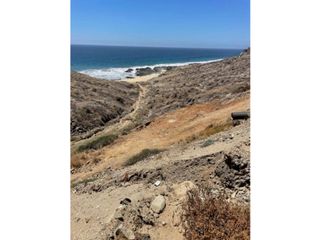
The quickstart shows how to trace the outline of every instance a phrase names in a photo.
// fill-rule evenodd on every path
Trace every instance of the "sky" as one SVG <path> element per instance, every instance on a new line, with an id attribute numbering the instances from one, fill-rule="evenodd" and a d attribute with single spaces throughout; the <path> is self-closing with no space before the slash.
<path id="1" fill-rule="evenodd" d="M 210 48 L 228 48 L 241 49 L 249 47 L 250 43 L 250 0 L 71 0 L 71 44 L 107 45 L 120 46 L 138 46 L 171 47 Z"/>

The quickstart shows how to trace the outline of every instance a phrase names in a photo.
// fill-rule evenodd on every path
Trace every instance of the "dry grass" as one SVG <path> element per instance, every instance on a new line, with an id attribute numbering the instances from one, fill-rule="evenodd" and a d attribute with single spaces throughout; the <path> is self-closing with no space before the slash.
<path id="1" fill-rule="evenodd" d="M 187 200 L 184 206 L 184 213 L 182 217 L 184 230 L 185 230 L 184 235 L 187 240 L 209 240 L 213 239 L 226 240 L 250 240 L 250 212 L 249 207 L 240 206 L 229 202 L 226 200 L 225 196 L 215 197 L 212 194 L 208 189 L 203 189 L 201 190 L 193 190 L 188 193 Z"/>
<path id="2" fill-rule="evenodd" d="M 71 158 L 71 168 L 75 168 L 75 169 L 79 168 L 84 165 L 89 163 L 98 164 L 101 160 L 100 156 L 100 152 L 98 151 L 95 152 L 90 154 L 89 154 L 86 152 L 77 153 L 72 155 Z"/>
<path id="3" fill-rule="evenodd" d="M 208 125 L 205 129 L 196 134 L 194 134 L 186 138 L 184 142 L 189 143 L 196 140 L 203 139 L 223 131 L 225 131 L 229 129 L 233 126 L 231 119 L 230 121 L 228 120 L 229 121 L 218 123 Z"/>
<path id="4" fill-rule="evenodd" d="M 164 150 L 154 149 L 143 149 L 142 151 L 128 159 L 125 163 L 124 165 L 127 166 L 132 165 L 149 157 L 153 155 L 155 155 L 163 151 Z"/>
<path id="5" fill-rule="evenodd" d="M 233 126 L 231 120 L 224 122 L 215 124 L 211 124 L 207 126 L 204 130 L 199 133 L 199 136 L 202 138 L 208 137 L 217 133 L 227 130 Z"/>
<path id="6" fill-rule="evenodd" d="M 77 152 L 81 152 L 91 150 L 96 150 L 108 145 L 109 145 L 115 141 L 118 137 L 117 135 L 105 135 L 107 136 L 102 136 L 89 142 L 79 146 L 77 150 Z"/>

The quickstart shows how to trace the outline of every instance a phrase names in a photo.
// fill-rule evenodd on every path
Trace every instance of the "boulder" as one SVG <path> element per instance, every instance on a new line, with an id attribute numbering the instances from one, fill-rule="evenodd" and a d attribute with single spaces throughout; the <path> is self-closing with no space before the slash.
<path id="1" fill-rule="evenodd" d="M 137 68 L 136 71 L 136 75 L 139 76 L 143 76 L 151 74 L 155 72 L 154 70 L 149 67 L 145 67 L 147 68 Z"/>
<path id="2" fill-rule="evenodd" d="M 151 210 L 156 213 L 161 213 L 164 209 L 166 205 L 166 201 L 164 197 L 162 195 L 158 195 L 151 203 Z"/>

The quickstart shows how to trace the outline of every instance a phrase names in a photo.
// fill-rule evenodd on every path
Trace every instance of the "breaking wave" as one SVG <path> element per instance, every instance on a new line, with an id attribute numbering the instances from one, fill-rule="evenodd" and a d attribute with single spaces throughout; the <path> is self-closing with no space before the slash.
<path id="1" fill-rule="evenodd" d="M 152 65 L 140 66 L 136 66 L 124 68 L 110 68 L 94 69 L 90 69 L 79 71 L 81 73 L 97 78 L 111 80 L 119 80 L 127 78 L 131 78 L 136 76 L 136 72 L 138 68 L 144 68 L 151 67 L 149 68 L 153 69 L 156 67 L 184 66 L 185 65 L 201 63 L 207 63 L 220 61 L 223 59 L 214 59 L 216 60 L 202 61 L 192 62 L 176 63 L 160 64 Z M 128 69 L 132 69 L 131 71 Z"/>

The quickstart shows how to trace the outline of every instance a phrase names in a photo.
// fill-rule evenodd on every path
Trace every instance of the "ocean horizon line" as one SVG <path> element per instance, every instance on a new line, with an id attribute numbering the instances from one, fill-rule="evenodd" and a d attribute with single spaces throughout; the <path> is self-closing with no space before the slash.
<path id="1" fill-rule="evenodd" d="M 207 50 L 205 49 L 212 50 L 244 50 L 248 48 L 250 48 L 250 46 L 249 46 L 242 48 L 230 48 L 222 47 L 224 48 L 212 47 L 179 47 L 169 46 L 171 47 L 165 46 L 138 46 L 120 45 L 114 45 L 96 44 L 72 44 L 71 42 L 70 46 L 80 46 L 99 47 L 114 47 L 133 48 L 155 48 L 173 49 L 198 49 Z"/>

